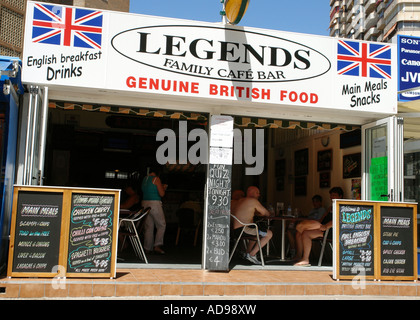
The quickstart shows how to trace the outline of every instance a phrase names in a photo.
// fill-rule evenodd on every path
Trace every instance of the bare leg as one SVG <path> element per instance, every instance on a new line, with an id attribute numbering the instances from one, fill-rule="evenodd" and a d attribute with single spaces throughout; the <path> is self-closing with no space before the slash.
<path id="1" fill-rule="evenodd" d="M 322 236 L 323 236 L 323 232 L 320 230 L 309 230 L 302 233 L 302 237 L 303 251 L 302 259 L 297 263 L 296 262 L 295 266 L 309 265 L 309 256 L 311 251 L 312 245 L 312 239 Z"/>
<path id="2" fill-rule="evenodd" d="M 260 239 L 261 247 L 263 248 L 269 241 L 272 237 L 273 234 L 271 230 L 267 230 L 267 235 L 264 237 Z M 254 244 L 252 249 L 249 252 L 249 254 L 254 257 L 259 250 L 258 244 L 255 240 L 255 242 L 251 242 Z"/>
<path id="3" fill-rule="evenodd" d="M 295 240 L 296 246 L 296 259 L 300 259 L 302 258 L 303 250 L 303 246 L 302 233 L 296 231 L 296 242 Z"/>

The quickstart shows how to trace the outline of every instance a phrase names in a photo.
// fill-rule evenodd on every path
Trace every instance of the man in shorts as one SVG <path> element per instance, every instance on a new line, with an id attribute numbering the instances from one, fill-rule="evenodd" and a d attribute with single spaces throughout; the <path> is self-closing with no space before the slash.
<path id="1" fill-rule="evenodd" d="M 270 216 L 270 212 L 259 202 L 260 192 L 258 188 L 254 186 L 250 186 L 247 191 L 246 197 L 239 200 L 235 205 L 231 213 L 242 222 L 245 223 L 253 223 L 254 215 L 261 216 Z M 256 241 L 249 241 L 248 247 L 246 253 L 245 258 L 249 261 L 255 264 L 261 264 L 261 262 L 255 257 L 259 249 L 258 245 Z M 272 237 L 272 231 L 270 230 L 263 232 L 259 230 L 259 232 L 261 247 L 264 247 Z M 251 227 L 245 227 L 244 233 L 256 236 L 256 229 Z M 243 226 L 233 218 L 233 227 L 234 231 L 240 231 Z"/>

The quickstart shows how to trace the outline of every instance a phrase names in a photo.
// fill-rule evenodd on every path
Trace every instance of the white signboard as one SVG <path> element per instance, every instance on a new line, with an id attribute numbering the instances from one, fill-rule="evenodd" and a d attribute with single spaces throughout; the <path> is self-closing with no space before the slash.
<path id="1" fill-rule="evenodd" d="M 56 87 L 62 86 L 97 90 L 115 90 L 132 93 L 147 93 L 199 98 L 219 99 L 228 104 L 237 105 L 248 101 L 268 104 L 363 111 L 388 114 L 397 113 L 397 58 L 396 45 L 365 42 L 277 31 L 165 18 L 40 3 L 29 1 L 27 9 L 23 64 L 23 82 Z"/>

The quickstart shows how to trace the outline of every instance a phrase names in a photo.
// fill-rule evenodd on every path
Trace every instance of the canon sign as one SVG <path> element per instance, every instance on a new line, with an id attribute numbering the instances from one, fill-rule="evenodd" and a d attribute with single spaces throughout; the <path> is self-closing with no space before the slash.
<path id="1" fill-rule="evenodd" d="M 322 53 L 303 44 L 266 34 L 239 29 L 224 28 L 208 26 L 180 25 L 164 25 L 143 27 L 127 30 L 116 35 L 111 42 L 114 49 L 123 56 L 144 65 L 162 70 L 185 75 L 217 80 L 224 80 L 246 82 L 287 82 L 315 78 L 327 73 L 331 67 L 331 63 Z"/>

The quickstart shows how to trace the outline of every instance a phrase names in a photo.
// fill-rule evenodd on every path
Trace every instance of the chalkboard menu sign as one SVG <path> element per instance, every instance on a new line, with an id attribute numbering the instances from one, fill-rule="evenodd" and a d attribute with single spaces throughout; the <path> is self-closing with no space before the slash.
<path id="1" fill-rule="evenodd" d="M 120 190 L 29 186 L 14 186 L 14 192 L 9 253 L 8 276 L 31 277 L 116 277 L 116 265 L 117 233 Z"/>
<path id="2" fill-rule="evenodd" d="M 334 200 L 333 206 L 334 210 L 333 214 L 334 240 L 333 279 L 351 279 L 360 278 L 380 280 L 417 280 L 417 204 L 375 201 Z"/>
<path id="3" fill-rule="evenodd" d="M 109 273 L 111 265 L 112 242 L 114 207 L 115 199 L 114 195 L 74 193 L 72 195 L 69 234 L 68 260 L 67 273 Z"/>
<path id="4" fill-rule="evenodd" d="M 340 274 L 345 275 L 358 275 L 362 272 L 367 276 L 374 276 L 374 230 L 373 226 L 374 222 L 373 212 L 374 214 L 373 206 L 344 204 L 339 205 L 339 248 Z"/>
<path id="5" fill-rule="evenodd" d="M 229 261 L 230 214 L 231 190 L 231 175 L 232 165 L 216 164 L 210 164 L 209 168 L 208 191 L 207 220 L 206 251 L 206 268 L 210 270 L 219 271 L 227 270 Z"/>
<path id="6" fill-rule="evenodd" d="M 414 266 L 414 259 L 417 254 L 417 243 L 413 241 L 414 225 L 413 218 L 415 214 L 412 207 L 392 207 L 382 206 L 380 213 L 380 230 L 381 254 L 380 258 L 381 278 L 389 277 L 393 278 L 397 276 L 399 277 L 413 277 L 417 267 Z"/>
<path id="7" fill-rule="evenodd" d="M 233 150 L 233 118 L 229 116 L 217 115 L 211 117 L 210 135 L 209 170 L 207 182 L 207 210 L 205 232 L 206 241 L 205 248 L 205 269 L 213 271 L 227 271 L 229 267 L 230 220 L 231 182 Z"/>
<path id="8" fill-rule="evenodd" d="M 14 242 L 13 261 L 12 268 L 13 272 L 32 273 L 52 273 L 54 267 L 59 264 L 60 241 L 62 208 L 63 195 L 60 193 L 47 192 L 43 193 L 25 192 L 21 192 L 17 203 L 16 218 L 16 229 L 14 235 Z"/>
<path id="9" fill-rule="evenodd" d="M 374 276 L 374 227 L 373 206 L 348 204 L 340 204 L 338 213 L 339 225 L 339 234 L 338 238 L 339 250 L 339 266 L 341 275 L 347 275 L 351 276 L 358 275 L 362 272 L 367 276 Z"/>

